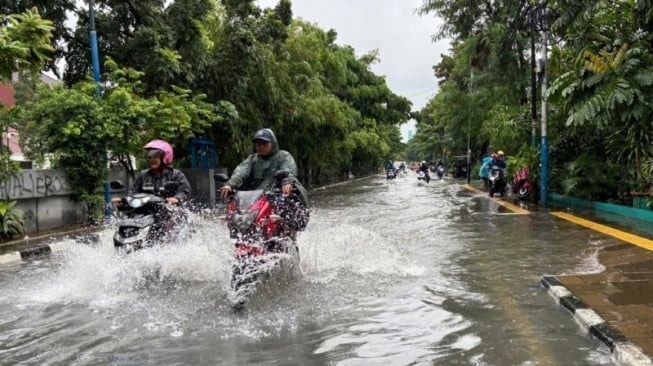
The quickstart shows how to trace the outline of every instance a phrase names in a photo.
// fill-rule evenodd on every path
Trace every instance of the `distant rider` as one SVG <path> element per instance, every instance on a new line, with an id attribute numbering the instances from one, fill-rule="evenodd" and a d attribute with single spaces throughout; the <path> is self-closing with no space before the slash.
<path id="1" fill-rule="evenodd" d="M 497 166 L 502 169 L 502 170 L 506 168 L 505 156 L 503 151 L 499 150 L 496 155 L 498 156 L 494 157 L 490 165 L 491 166 Z"/>
<path id="2" fill-rule="evenodd" d="M 256 153 L 252 154 L 237 166 L 227 183 L 220 188 L 220 198 L 226 198 L 232 189 L 251 190 L 260 189 L 266 191 L 274 188 L 276 181 L 274 177 L 275 172 L 279 170 L 286 170 L 290 174 L 281 181 L 281 189 L 284 196 L 289 196 L 293 189 L 297 188 L 299 200 L 291 200 L 292 208 L 283 208 L 287 215 L 292 215 L 288 223 L 296 230 L 303 230 L 308 221 L 308 196 L 305 189 L 296 177 L 297 173 L 297 168 L 294 158 L 289 152 L 279 149 L 278 142 L 274 133 L 271 129 L 266 128 L 257 131 L 253 137 Z"/>
<path id="3" fill-rule="evenodd" d="M 425 179 L 427 183 L 430 181 L 429 168 L 429 166 L 427 162 L 426 161 L 422 161 L 419 166 L 419 171 L 423 172 L 425 176 Z"/>
<path id="4" fill-rule="evenodd" d="M 184 173 L 177 169 L 173 169 L 171 165 L 174 158 L 174 154 L 172 146 L 167 141 L 156 139 L 149 142 L 144 146 L 145 156 L 149 163 L 149 168 L 141 171 L 128 191 L 129 195 L 136 193 L 145 193 L 143 188 L 146 183 L 153 188 L 152 194 L 158 194 L 166 182 L 178 182 L 179 184 L 175 192 L 171 192 L 171 196 L 166 198 L 168 203 L 174 205 L 189 199 L 191 187 Z M 115 204 L 120 203 L 121 198 L 113 198 L 111 202 Z M 145 192 L 150 193 L 150 191 Z"/>

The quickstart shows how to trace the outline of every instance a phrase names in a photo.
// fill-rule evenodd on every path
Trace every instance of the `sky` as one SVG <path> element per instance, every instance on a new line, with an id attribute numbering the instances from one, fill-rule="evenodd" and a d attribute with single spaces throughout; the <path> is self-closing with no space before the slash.
<path id="1" fill-rule="evenodd" d="M 379 50 L 380 61 L 370 67 L 375 74 L 385 76 L 388 86 L 394 93 L 408 98 L 413 103 L 412 110 L 420 110 L 438 90 L 438 81 L 434 75 L 432 67 L 440 62 L 442 54 L 448 54 L 450 46 L 448 39 L 432 43 L 432 36 L 438 29 L 442 21 L 432 15 L 420 16 L 416 14 L 416 9 L 420 7 L 424 0 L 291 0 L 293 16 L 318 24 L 323 30 L 334 29 L 338 35 L 336 42 L 342 45 L 351 45 L 359 56 L 375 49 Z M 403 141 L 407 140 L 409 130 L 415 132 L 414 121 L 401 126 Z M 262 8 L 275 7 L 278 0 L 258 0 L 257 4 Z"/>

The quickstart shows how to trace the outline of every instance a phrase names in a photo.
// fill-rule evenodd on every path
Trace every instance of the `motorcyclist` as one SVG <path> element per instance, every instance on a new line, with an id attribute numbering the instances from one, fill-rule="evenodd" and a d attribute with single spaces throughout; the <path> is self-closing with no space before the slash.
<path id="1" fill-rule="evenodd" d="M 386 171 L 391 170 L 389 169 L 394 169 L 394 164 L 392 160 L 389 160 L 386 164 Z"/>
<path id="2" fill-rule="evenodd" d="M 419 171 L 423 172 L 425 176 L 425 179 L 427 183 L 430 181 L 429 168 L 429 166 L 427 162 L 422 160 L 419 166 Z"/>
<path id="3" fill-rule="evenodd" d="M 406 171 L 406 167 L 404 163 L 405 162 L 401 162 L 400 167 L 399 165 L 399 170 L 403 172 L 404 174 Z"/>
<path id="4" fill-rule="evenodd" d="M 485 190 L 487 191 L 489 187 L 488 178 L 489 180 L 490 167 L 491 169 L 492 164 L 491 164 L 493 160 L 498 158 L 498 155 L 496 153 L 492 153 L 491 156 L 490 156 L 483 158 L 481 166 L 479 170 L 479 176 L 483 181 L 483 185 Z"/>
<path id="5" fill-rule="evenodd" d="M 277 170 L 286 170 L 290 174 L 280 182 L 283 196 L 289 196 L 294 187 L 298 190 L 299 202 L 292 201 L 293 209 L 288 209 L 294 217 L 292 221 L 296 223 L 296 230 L 303 230 L 308 220 L 308 196 L 305 189 L 296 177 L 297 173 L 297 167 L 294 159 L 289 152 L 279 149 L 278 142 L 274 133 L 271 129 L 265 128 L 257 131 L 253 136 L 256 152 L 252 154 L 237 166 L 229 180 L 220 188 L 220 197 L 225 198 L 234 189 L 249 190 L 260 189 L 266 191 L 272 189 L 276 183 L 274 175 Z"/>
<path id="6" fill-rule="evenodd" d="M 496 157 L 493 157 L 493 159 L 490 165 L 491 166 L 497 166 L 502 169 L 502 170 L 506 168 L 505 156 L 503 151 L 499 150 L 496 154 Z"/>
<path id="7" fill-rule="evenodd" d="M 171 165 L 174 158 L 174 154 L 172 146 L 167 141 L 156 139 L 149 142 L 144 146 L 145 156 L 149 164 L 149 168 L 141 171 L 128 191 L 128 195 L 144 192 L 143 186 L 148 182 L 153 188 L 152 194 L 159 194 L 161 188 L 168 182 L 175 182 L 179 183 L 177 187 L 170 197 L 166 197 L 167 202 L 172 205 L 178 204 L 188 199 L 190 195 L 191 189 L 190 185 L 184 173 L 177 169 L 173 169 Z M 120 203 L 121 198 L 113 198 L 111 202 L 115 204 Z"/>

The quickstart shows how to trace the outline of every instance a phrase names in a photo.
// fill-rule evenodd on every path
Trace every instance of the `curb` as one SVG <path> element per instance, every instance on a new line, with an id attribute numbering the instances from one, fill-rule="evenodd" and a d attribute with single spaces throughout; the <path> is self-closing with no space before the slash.
<path id="1" fill-rule="evenodd" d="M 617 365 L 630 366 L 653 366 L 653 361 L 636 346 L 629 341 L 623 334 L 614 328 L 594 310 L 590 308 L 579 298 L 570 291 L 560 282 L 556 276 L 545 275 L 541 278 L 540 283 L 557 302 L 571 313 L 576 321 L 586 329 L 588 333 L 596 338 L 606 345 L 610 350 Z"/>
<path id="2" fill-rule="evenodd" d="M 11 251 L 0 255 L 0 264 L 5 264 L 27 260 L 37 257 L 48 255 L 55 252 L 62 251 L 65 245 L 62 243 L 54 243 L 50 244 L 42 244 L 15 251 Z M 74 240 L 81 242 L 88 242 L 91 240 L 95 239 L 93 234 L 82 234 L 74 237 Z"/>

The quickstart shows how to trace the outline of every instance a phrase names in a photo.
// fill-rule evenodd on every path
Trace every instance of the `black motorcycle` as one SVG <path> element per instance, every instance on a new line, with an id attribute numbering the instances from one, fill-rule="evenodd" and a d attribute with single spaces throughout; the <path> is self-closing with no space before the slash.
<path id="1" fill-rule="evenodd" d="M 397 176 L 397 172 L 395 168 L 391 167 L 386 170 L 386 177 L 388 180 L 393 179 L 395 179 Z"/>
<path id="2" fill-rule="evenodd" d="M 501 197 L 505 196 L 506 186 L 506 181 L 504 175 L 504 170 L 498 166 L 494 165 L 490 169 L 488 180 L 489 190 L 489 196 L 493 197 L 495 193 L 500 193 Z"/>
<path id="3" fill-rule="evenodd" d="M 121 202 L 117 207 L 119 218 L 118 225 L 113 238 L 114 246 L 130 252 L 165 242 L 170 242 L 176 240 L 182 229 L 187 225 L 188 217 L 186 210 L 180 207 L 169 205 L 166 198 L 173 195 L 179 184 L 175 182 L 168 182 L 156 193 L 153 184 L 143 184 L 143 193 L 136 193 L 122 198 Z M 112 188 L 122 186 L 122 182 L 112 182 Z"/>
<path id="4" fill-rule="evenodd" d="M 436 173 L 439 179 L 442 179 L 444 175 L 445 171 L 445 169 L 443 165 L 438 165 L 436 169 Z"/>

